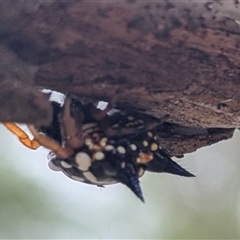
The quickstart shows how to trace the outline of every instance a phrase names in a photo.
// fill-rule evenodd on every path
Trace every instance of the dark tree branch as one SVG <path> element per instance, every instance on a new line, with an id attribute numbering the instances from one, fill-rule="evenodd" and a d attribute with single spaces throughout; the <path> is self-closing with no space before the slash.
<path id="1" fill-rule="evenodd" d="M 178 146 L 171 150 L 176 153 L 189 152 L 195 150 L 204 144 L 208 145 L 212 143 L 231 136 L 233 129 L 240 126 L 240 91 L 239 84 L 240 68 L 239 63 L 240 47 L 240 6 L 237 0 L 227 1 L 222 0 L 202 1 L 129 1 L 62 1 L 54 0 L 50 1 L 18 2 L 9 0 L 0 4 L 0 72 L 2 76 L 1 85 L 0 108 L 1 114 L 0 121 L 32 122 L 36 124 L 48 123 L 51 116 L 51 110 L 45 96 L 39 92 L 37 88 L 48 88 L 65 92 L 72 92 L 80 95 L 109 101 L 116 96 L 118 105 L 142 110 L 159 118 L 167 114 L 170 116 L 168 122 L 181 125 L 190 128 L 230 128 L 221 132 L 208 132 L 202 136 L 205 140 L 201 142 L 198 135 L 183 137 L 179 134 L 182 144 L 187 139 L 191 139 L 192 145 Z M 168 138 L 168 143 L 173 146 L 176 140 Z"/>

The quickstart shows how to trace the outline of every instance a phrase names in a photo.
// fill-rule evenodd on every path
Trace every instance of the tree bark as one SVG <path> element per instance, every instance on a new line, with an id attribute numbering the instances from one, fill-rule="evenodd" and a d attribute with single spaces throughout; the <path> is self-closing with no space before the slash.
<path id="1" fill-rule="evenodd" d="M 204 129 L 219 128 L 224 129 L 217 131 L 207 131 L 200 135 L 206 140 L 199 141 L 199 134 L 186 135 L 173 133 L 174 137 L 179 136 L 182 143 L 187 137 L 188 141 L 184 146 L 171 147 L 175 142 L 170 136 L 167 141 L 172 152 L 177 155 L 195 150 L 200 146 L 207 145 L 232 136 L 233 128 L 240 127 L 240 67 L 238 59 L 240 55 L 240 5 L 238 0 L 227 1 L 221 0 L 203 1 L 175 1 L 171 0 L 157 1 L 124 0 L 120 1 L 49 1 L 19 2 L 9 1 L 0 3 L 0 73 L 2 77 L 0 81 L 0 121 L 13 121 L 48 125 L 51 120 L 51 110 L 46 97 L 39 89 L 46 88 L 63 92 L 71 92 L 79 95 L 107 101 L 117 98 L 117 105 L 136 109 L 159 118 L 167 114 L 169 115 L 168 123 L 180 125 L 185 129 L 206 128 Z"/>

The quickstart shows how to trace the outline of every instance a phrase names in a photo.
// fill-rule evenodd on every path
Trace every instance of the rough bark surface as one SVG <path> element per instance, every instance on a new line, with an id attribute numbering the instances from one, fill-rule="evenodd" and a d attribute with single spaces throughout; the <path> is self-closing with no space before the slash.
<path id="1" fill-rule="evenodd" d="M 47 88 L 64 92 L 70 92 L 100 100 L 110 101 L 116 96 L 118 105 L 137 109 L 159 118 L 169 113 L 168 123 L 182 125 L 185 129 L 206 128 L 223 128 L 227 130 L 208 131 L 199 135 L 194 132 L 186 137 L 183 132 L 161 140 L 177 155 L 195 150 L 200 147 L 231 137 L 234 129 L 240 126 L 240 66 L 239 62 L 240 50 L 240 5 L 238 0 L 186 1 L 175 1 L 171 0 L 155 1 L 126 0 L 118 1 L 55 1 L 8 1 L 0 3 L 0 109 L 1 113 L 0 121 L 32 122 L 36 124 L 48 124 L 51 119 L 51 110 L 45 95 L 39 92 L 39 88 Z"/>

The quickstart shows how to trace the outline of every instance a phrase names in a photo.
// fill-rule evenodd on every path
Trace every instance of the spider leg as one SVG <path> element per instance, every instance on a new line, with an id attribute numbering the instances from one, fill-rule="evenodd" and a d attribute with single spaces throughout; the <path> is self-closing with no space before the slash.
<path id="1" fill-rule="evenodd" d="M 7 129 L 13 133 L 18 137 L 20 142 L 27 147 L 34 150 L 40 147 L 40 144 L 34 139 L 31 140 L 27 134 L 26 132 L 25 132 L 18 126 L 14 123 L 3 123 L 3 124 Z"/>
<path id="2" fill-rule="evenodd" d="M 115 137 L 117 136 L 118 138 L 124 136 L 133 134 L 137 132 L 136 129 L 137 128 L 133 128 L 123 127 L 118 129 L 114 129 L 110 127 L 105 126 L 101 126 L 104 128 L 104 131 L 108 138 Z"/>
<path id="3" fill-rule="evenodd" d="M 107 118 L 107 114 L 111 109 L 112 111 L 112 104 L 109 104 L 109 102 L 106 108 L 102 110 L 97 108 L 94 104 L 91 104 L 90 107 L 89 111 L 91 115 L 96 121 L 100 121 L 104 119 L 106 116 Z"/>
<path id="4" fill-rule="evenodd" d="M 107 113 L 113 109 L 113 107 L 116 103 L 118 99 L 118 97 L 119 96 L 115 95 L 108 104 L 105 109 L 102 110 L 97 108 L 94 104 L 91 104 L 90 106 L 90 110 L 89 108 L 90 113 L 95 120 L 97 121 L 101 121 L 108 117 Z"/>
<path id="5" fill-rule="evenodd" d="M 30 130 L 34 137 L 34 140 L 40 145 L 44 147 L 53 151 L 58 157 L 63 158 L 67 158 L 74 154 L 74 149 L 69 146 L 63 147 L 58 143 L 54 140 L 48 137 L 43 134 L 38 132 L 33 125 L 28 125 L 29 130 Z"/>
<path id="6" fill-rule="evenodd" d="M 129 127 L 120 127 L 115 129 L 111 127 L 108 121 L 107 120 L 103 121 L 100 123 L 102 128 L 103 128 L 105 133 L 106 133 L 107 137 L 120 137 L 133 134 L 140 133 L 146 131 L 151 130 L 156 127 L 161 125 L 168 119 L 169 115 L 165 115 L 160 119 L 152 121 L 146 121 L 142 123 L 139 128 L 135 126 Z M 139 120 L 141 120 L 140 118 Z"/>
<path id="7" fill-rule="evenodd" d="M 63 110 L 63 115 L 62 119 L 63 123 L 63 128 L 66 138 L 66 146 L 69 146 L 73 148 L 78 148 L 82 146 L 83 144 L 83 133 L 82 129 L 83 115 L 78 107 L 72 109 L 74 116 L 77 116 L 74 118 L 71 114 L 71 101 L 72 101 L 71 97 L 67 97 L 64 103 Z"/>

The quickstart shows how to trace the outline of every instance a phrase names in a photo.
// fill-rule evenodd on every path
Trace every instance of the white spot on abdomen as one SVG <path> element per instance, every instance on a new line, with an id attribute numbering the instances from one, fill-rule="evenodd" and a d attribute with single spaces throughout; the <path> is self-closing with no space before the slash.
<path id="1" fill-rule="evenodd" d="M 87 171 L 91 165 L 92 163 L 92 161 L 90 157 L 87 153 L 83 152 L 80 152 L 76 154 L 75 159 L 75 160 L 77 164 L 79 169 L 83 171 Z"/>

